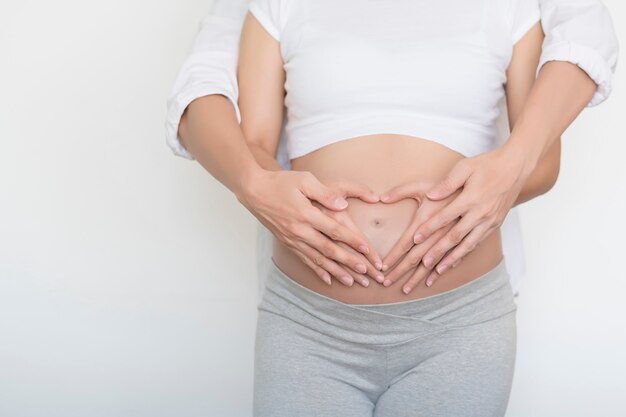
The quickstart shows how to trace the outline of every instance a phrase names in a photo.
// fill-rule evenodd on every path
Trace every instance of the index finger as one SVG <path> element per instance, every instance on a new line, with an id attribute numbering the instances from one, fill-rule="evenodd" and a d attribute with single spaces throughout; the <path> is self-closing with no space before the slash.
<path id="1" fill-rule="evenodd" d="M 334 188 L 338 188 L 342 192 L 344 197 L 352 197 L 359 198 L 367 202 L 375 203 L 380 201 L 379 195 L 366 185 L 361 183 L 349 180 L 343 179 L 339 179 L 334 181 L 332 185 L 329 185 L 329 187 Z"/>
<path id="2" fill-rule="evenodd" d="M 383 260 L 382 269 L 383 273 L 391 267 L 396 264 L 396 262 L 414 246 L 413 237 L 415 230 L 414 226 L 406 229 L 398 240 Z"/>
<path id="3" fill-rule="evenodd" d="M 465 214 L 466 211 L 464 202 L 457 198 L 449 204 L 435 213 L 436 214 L 430 216 L 430 218 L 419 226 L 415 233 L 413 241 L 416 244 L 423 242 L 435 232 L 443 227 L 447 226 L 453 221 Z"/>
<path id="4" fill-rule="evenodd" d="M 309 223 L 317 230 L 323 233 L 333 240 L 344 242 L 355 250 L 362 254 L 374 265 L 383 263 L 375 250 L 364 237 L 359 236 L 359 234 L 326 215 L 319 210 L 312 210 L 307 216 Z"/>

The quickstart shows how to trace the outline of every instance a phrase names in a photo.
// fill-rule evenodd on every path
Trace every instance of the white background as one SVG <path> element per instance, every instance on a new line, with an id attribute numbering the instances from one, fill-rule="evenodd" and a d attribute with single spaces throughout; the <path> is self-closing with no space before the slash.
<path id="1" fill-rule="evenodd" d="M 164 139 L 165 102 L 176 73 L 209 6 L 208 1 L 25 1 L 0 5 L 0 417 L 250 416 L 251 408 L 253 352 L 257 291 L 255 253 L 256 219 L 239 204 L 229 191 L 195 163 L 173 156 Z M 626 196 L 624 108 L 626 103 L 623 64 L 618 68 L 613 95 L 602 106 L 585 111 L 564 136 L 560 181 L 550 193 L 520 207 L 529 270 L 518 298 L 518 359 L 508 417 L 621 417 L 626 415 L 624 396 L 626 373 L 626 274 L 624 265 Z M 621 43 L 625 44 L 626 8 L 621 0 L 607 0 Z"/>

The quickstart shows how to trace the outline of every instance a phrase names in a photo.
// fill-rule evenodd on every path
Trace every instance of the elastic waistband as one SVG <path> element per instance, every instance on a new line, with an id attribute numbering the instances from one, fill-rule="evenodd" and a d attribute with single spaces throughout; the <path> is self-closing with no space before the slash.
<path id="1" fill-rule="evenodd" d="M 332 336 L 361 343 L 372 344 L 395 343 L 408 337 L 445 330 L 458 324 L 453 321 L 442 319 L 445 314 L 463 310 L 461 316 L 467 321 L 470 315 L 472 320 L 478 321 L 506 313 L 516 308 L 514 303 L 504 256 L 495 267 L 486 273 L 456 288 L 430 296 L 399 302 L 379 304 L 349 304 L 323 295 L 303 286 L 290 278 L 281 270 L 272 259 L 264 296 L 258 307 L 260 311 L 268 311 L 298 322 Z"/>

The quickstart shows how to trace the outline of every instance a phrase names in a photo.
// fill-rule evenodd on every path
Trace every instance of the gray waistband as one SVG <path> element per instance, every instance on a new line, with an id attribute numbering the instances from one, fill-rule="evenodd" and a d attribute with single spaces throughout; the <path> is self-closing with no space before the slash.
<path id="1" fill-rule="evenodd" d="M 496 267 L 471 281 L 453 289 L 434 295 L 413 300 L 381 304 L 348 304 L 320 294 L 303 286 L 290 278 L 272 261 L 263 299 L 259 305 L 259 310 L 274 313 L 330 335 L 361 343 L 390 343 L 407 338 L 445 330 L 455 324 L 440 320 L 437 318 L 475 302 L 477 307 L 472 309 L 473 320 L 505 313 L 515 308 L 504 257 Z"/>

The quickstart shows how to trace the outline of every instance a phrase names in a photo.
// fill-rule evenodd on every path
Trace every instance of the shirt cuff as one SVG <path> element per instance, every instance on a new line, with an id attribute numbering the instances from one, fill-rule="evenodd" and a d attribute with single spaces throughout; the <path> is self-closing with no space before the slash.
<path id="1" fill-rule="evenodd" d="M 538 74 L 543 65 L 550 61 L 566 61 L 575 64 L 585 71 L 589 76 L 597 85 L 597 90 L 587 106 L 588 107 L 596 106 L 606 100 L 610 94 L 612 89 L 612 72 L 606 60 L 597 52 L 591 48 L 583 45 L 566 41 L 562 41 L 545 46 L 543 50 L 537 71 Z"/>

